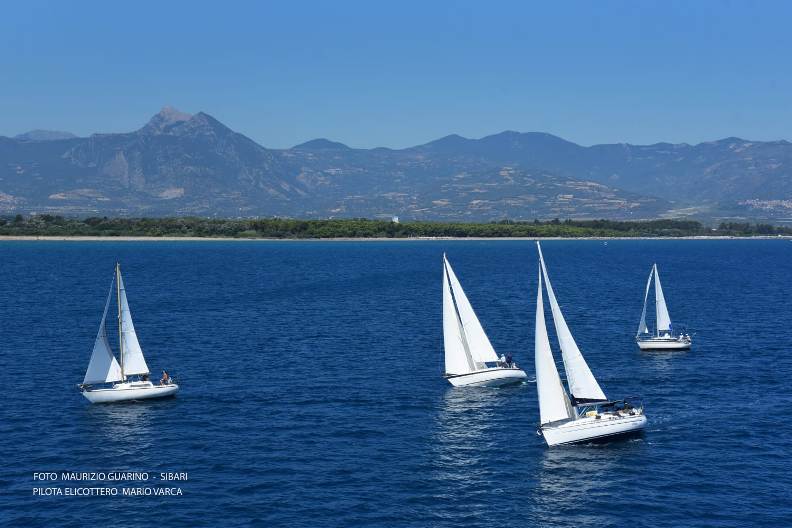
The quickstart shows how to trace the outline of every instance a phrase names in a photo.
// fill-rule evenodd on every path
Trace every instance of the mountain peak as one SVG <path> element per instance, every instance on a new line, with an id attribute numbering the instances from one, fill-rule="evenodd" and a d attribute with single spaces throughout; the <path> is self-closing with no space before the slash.
<path id="1" fill-rule="evenodd" d="M 451 134 L 419 146 L 414 148 L 431 149 L 450 149 L 462 147 L 472 141 L 457 134 Z"/>
<path id="2" fill-rule="evenodd" d="M 170 106 L 164 106 L 154 117 L 170 123 L 189 120 L 193 115 L 183 112 L 182 112 L 175 108 Z"/>
<path id="3" fill-rule="evenodd" d="M 342 143 L 329 140 L 325 138 L 317 138 L 292 147 L 293 149 L 310 150 L 352 150 L 348 146 Z"/>
<path id="4" fill-rule="evenodd" d="M 69 139 L 77 138 L 78 136 L 69 132 L 36 129 L 14 136 L 14 139 L 26 141 L 47 141 Z"/>
<path id="5" fill-rule="evenodd" d="M 746 143 L 751 141 L 745 139 L 733 136 L 731 136 L 718 140 L 714 141 L 714 143 L 718 144 L 741 143 Z"/>
<path id="6" fill-rule="evenodd" d="M 541 132 L 520 132 L 509 130 L 483 137 L 478 141 L 487 142 L 512 141 L 527 143 L 530 142 L 545 144 L 574 144 L 569 141 L 549 133 Z"/>
<path id="7" fill-rule="evenodd" d="M 160 134 L 165 133 L 173 126 L 189 120 L 194 116 L 180 111 L 170 106 L 165 106 L 156 114 L 148 122 L 139 132 L 151 134 Z"/>

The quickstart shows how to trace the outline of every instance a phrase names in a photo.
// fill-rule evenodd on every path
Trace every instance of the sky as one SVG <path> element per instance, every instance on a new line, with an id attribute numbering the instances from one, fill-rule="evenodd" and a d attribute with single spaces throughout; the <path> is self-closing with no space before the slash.
<path id="1" fill-rule="evenodd" d="M 454 133 L 476 138 L 506 130 L 549 132 L 584 145 L 603 143 L 703 142 L 733 136 L 756 140 L 792 139 L 792 2 L 696 1 L 412 1 L 154 1 L 3 1 L 0 19 L 0 135 L 10 136 L 33 129 L 66 130 L 80 135 L 136 130 L 166 104 L 191 113 L 203 111 L 267 147 L 284 148 L 321 136 L 362 148 L 381 146 L 400 148 L 420 144 Z"/>

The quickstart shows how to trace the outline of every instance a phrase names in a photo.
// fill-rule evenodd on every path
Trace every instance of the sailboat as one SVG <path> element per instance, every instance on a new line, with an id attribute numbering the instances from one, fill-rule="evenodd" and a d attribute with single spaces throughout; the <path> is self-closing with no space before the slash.
<path id="1" fill-rule="evenodd" d="M 659 349 L 674 350 L 685 350 L 691 347 L 692 340 L 690 336 L 684 333 L 674 334 L 672 324 L 660 281 L 657 265 L 653 264 L 647 281 L 642 315 L 636 337 L 636 341 L 640 349 L 645 350 Z M 649 292 L 653 277 L 655 286 L 656 324 L 655 334 L 651 333 L 646 323 L 647 305 Z"/>
<path id="2" fill-rule="evenodd" d="M 175 394 L 180 388 L 168 378 L 157 386 L 148 380 L 149 372 L 133 323 L 119 264 L 117 263 L 90 361 L 82 384 L 79 385 L 81 392 L 91 403 L 104 403 L 167 397 Z M 120 361 L 116 359 L 109 342 L 105 325 L 114 288 L 116 293 L 118 313 L 119 353 Z"/>
<path id="3" fill-rule="evenodd" d="M 540 410 L 540 428 L 538 433 L 542 435 L 549 446 L 592 441 L 639 432 L 645 427 L 647 420 L 643 412 L 642 403 L 636 399 L 608 400 L 584 359 L 566 323 L 551 285 L 540 246 L 537 241 L 540 262 L 535 325 L 535 361 L 537 390 Z M 542 287 L 543 277 L 551 308 L 553 321 L 560 347 L 569 391 L 563 386 L 551 349 L 545 321 Z"/>
<path id="4" fill-rule="evenodd" d="M 445 363 L 445 378 L 454 386 L 498 386 L 522 381 L 528 376 L 512 361 L 504 356 L 498 357 L 465 294 L 444 253 L 443 258 L 443 324 Z"/>

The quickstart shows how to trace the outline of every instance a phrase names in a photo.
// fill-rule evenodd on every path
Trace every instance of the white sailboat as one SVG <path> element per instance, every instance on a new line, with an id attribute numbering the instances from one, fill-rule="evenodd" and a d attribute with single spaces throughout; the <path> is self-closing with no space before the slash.
<path id="1" fill-rule="evenodd" d="M 445 360 L 445 378 L 454 386 L 474 385 L 479 386 L 498 386 L 522 381 L 528 376 L 512 361 L 504 356 L 498 357 L 465 294 L 444 253 L 443 258 L 443 325 Z"/>
<path id="2" fill-rule="evenodd" d="M 682 350 L 691 348 L 692 338 L 684 333 L 674 334 L 672 325 L 659 277 L 657 266 L 655 263 L 651 270 L 647 281 L 642 315 L 636 337 L 636 341 L 640 349 L 645 350 L 659 349 L 674 350 Z M 653 279 L 655 286 L 656 323 L 655 334 L 651 333 L 646 323 L 647 306 L 650 287 Z"/>
<path id="3" fill-rule="evenodd" d="M 633 433 L 643 429 L 647 421 L 640 403 L 629 399 L 613 401 L 608 400 L 585 361 L 565 321 L 551 285 L 540 246 L 537 241 L 540 261 L 540 268 L 536 309 L 535 332 L 535 361 L 537 389 L 540 411 L 540 432 L 549 446 L 590 441 Z M 553 321 L 561 350 L 569 393 L 562 383 L 551 349 L 545 322 L 542 283 L 543 276 L 551 308 Z"/>
<path id="4" fill-rule="evenodd" d="M 91 403 L 104 403 L 165 397 L 174 395 L 180 387 L 168 379 L 157 385 L 148 380 L 149 371 L 135 331 L 120 270 L 120 265 L 116 264 L 115 274 L 106 303 L 90 361 L 82 384 L 79 385 L 81 392 Z M 116 291 L 118 311 L 119 353 L 120 363 L 112 352 L 107 335 L 105 325 L 114 286 Z"/>

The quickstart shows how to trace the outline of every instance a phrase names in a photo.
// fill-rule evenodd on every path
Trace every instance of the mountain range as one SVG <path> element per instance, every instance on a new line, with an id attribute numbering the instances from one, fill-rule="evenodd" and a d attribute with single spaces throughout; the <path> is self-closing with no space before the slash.
<path id="1" fill-rule="evenodd" d="M 307 218 L 352 217 L 487 221 L 506 219 L 581 218 L 640 219 L 689 216 L 712 220 L 728 218 L 781 221 L 792 215 L 792 143 L 783 140 L 764 142 L 730 138 L 695 145 L 662 143 L 651 145 L 607 144 L 585 147 L 546 133 L 508 131 L 475 140 L 453 135 L 407 149 L 356 149 L 328 139 L 315 139 L 287 149 L 269 149 L 236 132 L 204 112 L 190 115 L 166 106 L 137 131 L 79 137 L 63 132 L 34 131 L 11 138 L 0 136 L 0 214 L 43 213 L 73 215 L 144 216 L 185 215 L 236 217 L 279 216 Z"/>

